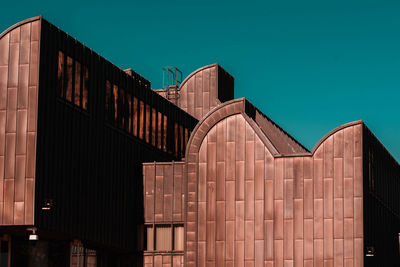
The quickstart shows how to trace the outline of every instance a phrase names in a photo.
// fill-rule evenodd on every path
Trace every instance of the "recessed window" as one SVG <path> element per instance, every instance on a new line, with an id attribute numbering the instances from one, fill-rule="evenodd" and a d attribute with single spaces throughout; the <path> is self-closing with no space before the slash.
<path id="1" fill-rule="evenodd" d="M 184 229 L 183 225 L 175 225 L 174 228 L 174 248 L 172 248 L 176 251 L 183 251 L 184 249 Z"/>
<path id="2" fill-rule="evenodd" d="M 156 250 L 161 251 L 171 251 L 172 249 L 172 236 L 171 225 L 160 225 L 156 226 L 156 240 L 155 244 Z"/>
<path id="3" fill-rule="evenodd" d="M 154 240 L 154 230 L 153 226 L 147 226 L 145 227 L 146 235 L 145 233 L 146 239 L 146 246 L 145 246 L 147 251 L 151 251 L 154 250 L 154 244 L 153 246 Z"/>
<path id="4" fill-rule="evenodd" d="M 145 228 L 146 243 L 144 247 L 146 251 L 184 251 L 184 228 L 183 224 L 157 224 L 155 225 L 146 225 Z"/>
<path id="5" fill-rule="evenodd" d="M 58 58 L 58 68 L 57 93 L 60 98 L 64 99 L 73 104 L 87 111 L 88 105 L 88 83 L 89 77 L 88 68 L 72 57 L 66 55 L 61 51 L 59 51 Z"/>

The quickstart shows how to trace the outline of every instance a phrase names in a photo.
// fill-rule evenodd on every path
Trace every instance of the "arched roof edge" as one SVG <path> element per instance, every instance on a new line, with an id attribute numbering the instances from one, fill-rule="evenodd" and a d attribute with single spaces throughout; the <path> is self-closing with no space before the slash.
<path id="1" fill-rule="evenodd" d="M 13 30 L 27 23 L 42 19 L 42 16 L 34 16 L 36 17 L 29 18 L 19 22 L 11 26 L 4 31 L 0 34 L 0 39 L 4 37 L 7 34 Z"/>
<path id="2" fill-rule="evenodd" d="M 194 76 L 196 74 L 204 70 L 212 67 L 220 65 L 218 63 L 214 63 L 214 64 L 207 65 L 197 69 L 191 73 L 184 79 L 179 87 L 180 90 L 184 85 L 185 84 L 186 84 L 188 80 Z"/>
<path id="3" fill-rule="evenodd" d="M 311 155 L 314 155 L 315 152 L 324 141 L 337 132 L 348 127 L 355 126 L 353 125 L 363 124 L 363 122 L 362 120 L 358 120 L 356 121 L 350 122 L 337 127 L 329 132 L 323 137 L 322 137 L 314 147 L 311 152 Z"/>

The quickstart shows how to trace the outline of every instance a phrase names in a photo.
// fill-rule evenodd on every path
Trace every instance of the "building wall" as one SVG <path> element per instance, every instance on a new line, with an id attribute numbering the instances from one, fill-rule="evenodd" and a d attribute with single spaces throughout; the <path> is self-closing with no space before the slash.
<path id="1" fill-rule="evenodd" d="M 37 118 L 38 88 L 39 51 L 40 41 L 40 21 L 38 17 L 20 23 L 8 29 L 0 35 L 0 225 L 32 225 L 34 221 L 34 199 L 36 156 Z"/>
<path id="2" fill-rule="evenodd" d="M 268 151 L 266 138 L 240 108 L 240 102 L 234 102 L 216 110 L 213 114 L 203 120 L 194 132 L 187 152 L 187 171 L 188 179 L 185 262 L 187 266 L 281 266 L 363 266 L 363 206 L 362 163 L 362 123 L 348 125 L 328 135 L 312 154 L 294 157 L 274 155 Z"/>
<path id="3" fill-rule="evenodd" d="M 400 165 L 391 155 L 368 128 L 364 126 L 363 134 L 364 164 L 364 209 L 365 213 L 364 220 L 365 244 L 374 256 L 365 258 L 365 266 L 398 266 L 400 259 L 400 245 L 399 241 L 400 225 L 400 200 L 399 196 L 400 186 Z"/>
<path id="4" fill-rule="evenodd" d="M 184 162 L 173 162 L 169 163 L 145 163 L 143 166 L 144 203 L 145 227 L 149 226 L 153 227 L 158 224 L 184 224 L 184 213 L 185 187 L 184 178 L 185 166 Z M 144 266 L 148 267 L 153 266 L 168 266 L 179 267 L 183 266 L 183 252 L 175 252 L 145 251 L 144 256 Z"/>

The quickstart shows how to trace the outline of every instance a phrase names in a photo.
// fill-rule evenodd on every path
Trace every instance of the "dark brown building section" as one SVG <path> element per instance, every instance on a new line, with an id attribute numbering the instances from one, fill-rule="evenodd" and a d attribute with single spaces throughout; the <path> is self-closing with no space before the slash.
<path id="1" fill-rule="evenodd" d="M 0 35 L 0 219 L 1 225 L 34 225 L 34 200 L 36 157 L 38 86 L 39 49 L 40 43 L 40 18 L 36 17 L 22 22 L 8 29 Z"/>
<path id="2" fill-rule="evenodd" d="M 400 200 L 399 196 L 400 188 L 400 165 L 396 161 L 368 128 L 364 125 L 363 136 L 363 141 L 364 159 L 363 163 L 364 173 L 364 219 L 365 247 L 373 251 L 373 257 L 365 257 L 365 266 L 397 266 L 400 261 L 400 245 L 399 241 L 400 223 Z"/>
<path id="3" fill-rule="evenodd" d="M 129 75 L 42 18 L 39 90 L 38 127 L 36 183 L 35 223 L 39 228 L 66 238 L 77 238 L 92 247 L 104 246 L 112 249 L 138 252 L 139 245 L 138 226 L 144 222 L 143 204 L 142 162 L 179 160 L 183 153 L 189 135 L 198 121 L 151 90 L 150 82 L 134 72 Z M 41 208 L 49 200 L 54 204 L 50 211 Z"/>

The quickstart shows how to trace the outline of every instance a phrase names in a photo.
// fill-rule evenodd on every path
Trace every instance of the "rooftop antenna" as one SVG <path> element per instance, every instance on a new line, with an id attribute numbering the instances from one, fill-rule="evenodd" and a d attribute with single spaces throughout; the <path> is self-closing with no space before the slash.
<path id="1" fill-rule="evenodd" d="M 167 66 L 168 67 L 163 67 L 163 88 L 166 92 L 166 98 L 172 102 L 176 104 L 177 104 L 177 100 L 179 97 L 180 86 L 182 82 L 182 73 L 177 67 Z"/>

